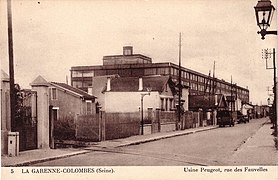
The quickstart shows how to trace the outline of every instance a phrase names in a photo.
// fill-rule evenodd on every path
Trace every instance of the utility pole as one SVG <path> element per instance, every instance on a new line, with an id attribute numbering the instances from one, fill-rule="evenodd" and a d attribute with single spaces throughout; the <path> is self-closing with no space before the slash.
<path id="1" fill-rule="evenodd" d="M 275 48 L 273 48 L 273 52 L 269 51 L 269 49 L 266 49 L 262 50 L 262 58 L 266 59 L 266 69 L 273 69 L 274 71 L 274 78 L 273 76 L 274 85 L 273 89 L 274 99 L 272 107 L 273 107 L 273 119 L 274 123 L 273 121 L 274 129 L 274 134 L 277 138 L 277 94 L 276 90 L 277 92 L 276 77 L 276 67 L 275 52 Z M 268 57 L 270 60 L 272 53 L 273 55 L 273 67 L 268 67 L 268 62 L 267 64 Z"/>
<path id="2" fill-rule="evenodd" d="M 214 60 L 213 69 L 213 90 L 212 88 L 213 99 L 215 99 L 216 89 L 215 74 L 215 62 Z M 215 116 L 216 117 L 215 113 L 215 109 L 218 107 L 215 108 L 215 103 L 217 103 L 213 101 L 214 103 L 212 104 L 212 108 L 211 112 L 213 116 L 212 115 L 212 119 L 211 122 L 212 120 L 212 125 L 217 124 L 213 122 L 216 122 Z"/>
<path id="3" fill-rule="evenodd" d="M 144 95 L 141 95 L 141 135 L 144 135 L 144 125 L 143 112 L 144 112 L 143 109 L 143 99 Z"/>
<path id="4" fill-rule="evenodd" d="M 178 86 L 178 92 L 179 90 L 178 97 L 178 102 L 179 100 L 178 105 L 178 122 L 176 122 L 176 130 L 179 130 L 179 124 L 181 121 L 181 98 L 182 92 L 181 77 L 181 33 L 179 33 L 179 71 Z"/>
<path id="5" fill-rule="evenodd" d="M 9 68 L 10 86 L 10 102 L 11 120 L 11 131 L 15 131 L 15 114 L 16 98 L 14 82 L 14 69 L 13 50 L 13 43 L 12 24 L 12 13 L 11 4 L 11 0 L 7 0 L 7 4 L 8 20 L 8 42 L 9 60 Z"/>
<path id="6" fill-rule="evenodd" d="M 212 86 L 211 88 L 212 84 L 211 77 L 210 78 L 211 70 L 209 70 L 209 96 L 208 94 L 209 102 L 209 107 L 207 108 L 210 108 L 206 110 L 208 111 L 210 109 L 211 101 L 211 94 Z"/>
<path id="7" fill-rule="evenodd" d="M 213 71 L 213 95 L 215 95 L 215 90 L 216 92 L 215 87 L 216 87 L 215 80 L 215 62 L 214 60 Z"/>
<path id="8" fill-rule="evenodd" d="M 275 107 L 274 112 L 274 134 L 277 138 L 277 94 L 276 89 L 277 91 L 276 78 L 276 68 L 275 53 L 275 48 L 273 48 L 273 53 L 272 51 L 273 57 L 273 61 L 274 77 L 274 101 L 273 105 L 274 103 L 274 109 Z"/>
<path id="9" fill-rule="evenodd" d="M 233 98 L 233 94 L 232 87 L 233 89 L 232 78 L 232 74 L 231 76 L 231 121 L 233 118 L 233 114 L 232 116 L 233 110 L 233 102 L 232 104 Z"/>

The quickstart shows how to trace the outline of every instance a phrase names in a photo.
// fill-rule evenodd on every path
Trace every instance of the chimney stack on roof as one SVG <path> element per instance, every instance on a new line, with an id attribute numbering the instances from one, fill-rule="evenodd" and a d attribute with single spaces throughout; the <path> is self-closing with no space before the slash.
<path id="1" fill-rule="evenodd" d="M 139 77 L 139 86 L 138 90 L 141 91 L 143 91 L 143 78 L 141 77 Z"/>
<path id="2" fill-rule="evenodd" d="M 123 49 L 123 55 L 133 55 L 133 47 L 131 46 L 124 46 Z"/>
<path id="3" fill-rule="evenodd" d="M 111 78 L 109 76 L 107 79 L 107 87 L 106 91 L 111 91 Z"/>

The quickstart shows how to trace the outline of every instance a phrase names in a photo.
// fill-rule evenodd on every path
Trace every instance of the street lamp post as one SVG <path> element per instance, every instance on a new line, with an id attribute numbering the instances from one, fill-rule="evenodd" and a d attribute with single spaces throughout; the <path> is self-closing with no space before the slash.
<path id="1" fill-rule="evenodd" d="M 275 9 L 273 5 L 272 5 L 270 0 L 260 0 L 254 8 L 255 8 L 256 21 L 258 26 L 259 26 L 260 29 L 261 30 L 256 33 L 261 34 L 261 39 L 265 40 L 265 35 L 269 34 L 276 35 L 277 35 L 277 31 L 267 31 L 267 30 L 271 23 Z"/>
<path id="2" fill-rule="evenodd" d="M 257 4 L 254 8 L 255 8 L 256 22 L 260 29 L 261 30 L 257 33 L 262 35 L 261 39 L 264 40 L 266 35 L 268 34 L 277 35 L 277 31 L 269 31 L 267 30 L 271 23 L 271 22 L 275 9 L 270 0 L 259 0 Z M 274 111 L 273 115 L 274 119 L 274 126 L 275 130 L 274 131 L 274 135 L 277 136 L 277 105 L 276 80 L 276 74 L 275 55 L 275 50 L 274 48 L 272 53 L 273 55 L 273 59 L 274 79 L 274 101 L 273 105 Z"/>
<path id="3" fill-rule="evenodd" d="M 150 92 L 146 93 L 141 93 L 141 135 L 144 135 L 144 126 L 143 111 L 143 100 L 144 96 L 149 95 L 150 95 Z"/>

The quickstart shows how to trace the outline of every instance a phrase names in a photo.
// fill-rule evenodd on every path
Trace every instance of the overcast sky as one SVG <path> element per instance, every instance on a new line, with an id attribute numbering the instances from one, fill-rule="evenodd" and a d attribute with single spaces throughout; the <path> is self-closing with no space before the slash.
<path id="1" fill-rule="evenodd" d="M 267 95 L 267 86 L 272 87 L 273 83 L 273 70 L 266 70 L 264 61 L 261 57 L 261 48 L 277 48 L 277 36 L 269 36 L 263 41 L 257 33 L 258 29 L 256 23 L 254 10 L 257 0 L 195 0 L 173 1 L 84 1 L 63 0 L 57 1 L 44 1 L 12 0 L 14 48 L 15 81 L 25 88 L 30 88 L 29 84 L 40 74 L 49 81 L 65 82 L 71 66 L 96 65 L 101 65 L 103 56 L 107 55 L 122 54 L 122 46 L 127 45 L 132 45 L 134 53 L 141 54 L 151 57 L 154 63 L 163 62 L 172 62 L 178 64 L 178 42 L 179 32 L 182 32 L 182 65 L 186 67 L 208 75 L 209 71 L 213 69 L 213 62 L 216 61 L 216 77 L 230 82 L 231 76 L 233 77 L 233 82 L 250 90 L 250 100 L 255 104 L 266 103 Z M 1 68 L 8 73 L 7 26 L 6 0 L 0 0 L 0 32 L 0 50 Z M 270 30 L 277 30 L 276 23 L 278 17 L 274 17 Z M 276 0 L 271 1 L 277 7 Z"/>

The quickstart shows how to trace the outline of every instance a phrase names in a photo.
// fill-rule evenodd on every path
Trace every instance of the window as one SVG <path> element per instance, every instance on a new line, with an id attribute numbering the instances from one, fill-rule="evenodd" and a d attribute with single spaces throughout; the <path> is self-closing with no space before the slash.
<path id="1" fill-rule="evenodd" d="M 83 77 L 93 77 L 94 76 L 94 72 L 92 71 L 84 71 L 83 74 L 82 78 Z"/>
<path id="2" fill-rule="evenodd" d="M 51 96 L 51 100 L 57 100 L 57 89 L 55 88 L 51 88 L 51 92 L 50 90 L 51 94 L 50 92 Z"/>
<path id="3" fill-rule="evenodd" d="M 174 75 L 178 76 L 179 75 L 179 71 L 178 70 L 174 68 Z"/>
<path id="4" fill-rule="evenodd" d="M 86 101 L 86 114 L 92 114 L 92 102 L 90 101 Z"/>
<path id="5" fill-rule="evenodd" d="M 73 87 L 77 88 L 82 87 L 82 82 L 78 81 L 73 81 Z"/>
<path id="6" fill-rule="evenodd" d="M 162 111 L 164 108 L 164 99 L 163 98 L 159 99 L 161 100 L 161 107 L 160 107 Z"/>
<path id="7" fill-rule="evenodd" d="M 166 68 L 157 68 L 157 74 L 166 75 L 170 74 L 169 73 L 169 71 L 168 67 Z"/>
<path id="8" fill-rule="evenodd" d="M 186 79 L 189 79 L 189 73 L 186 72 Z"/>
<path id="9" fill-rule="evenodd" d="M 82 77 L 82 72 L 78 71 L 72 71 L 72 77 Z"/>
<path id="10" fill-rule="evenodd" d="M 197 84 L 193 83 L 192 84 L 192 89 L 194 90 L 198 90 L 198 88 Z"/>
<path id="11" fill-rule="evenodd" d="M 168 111 L 168 99 L 166 97 L 165 102 L 166 100 L 165 105 L 165 111 Z"/>
<path id="12" fill-rule="evenodd" d="M 156 69 L 154 68 L 146 68 L 148 69 L 144 69 L 145 73 L 145 75 L 155 75 L 156 73 Z"/>
<path id="13" fill-rule="evenodd" d="M 194 75 L 192 73 L 190 76 L 191 81 L 192 80 L 194 80 Z"/>
<path id="14" fill-rule="evenodd" d="M 169 110 L 173 109 L 173 99 L 169 99 L 170 105 L 169 106 Z"/>

